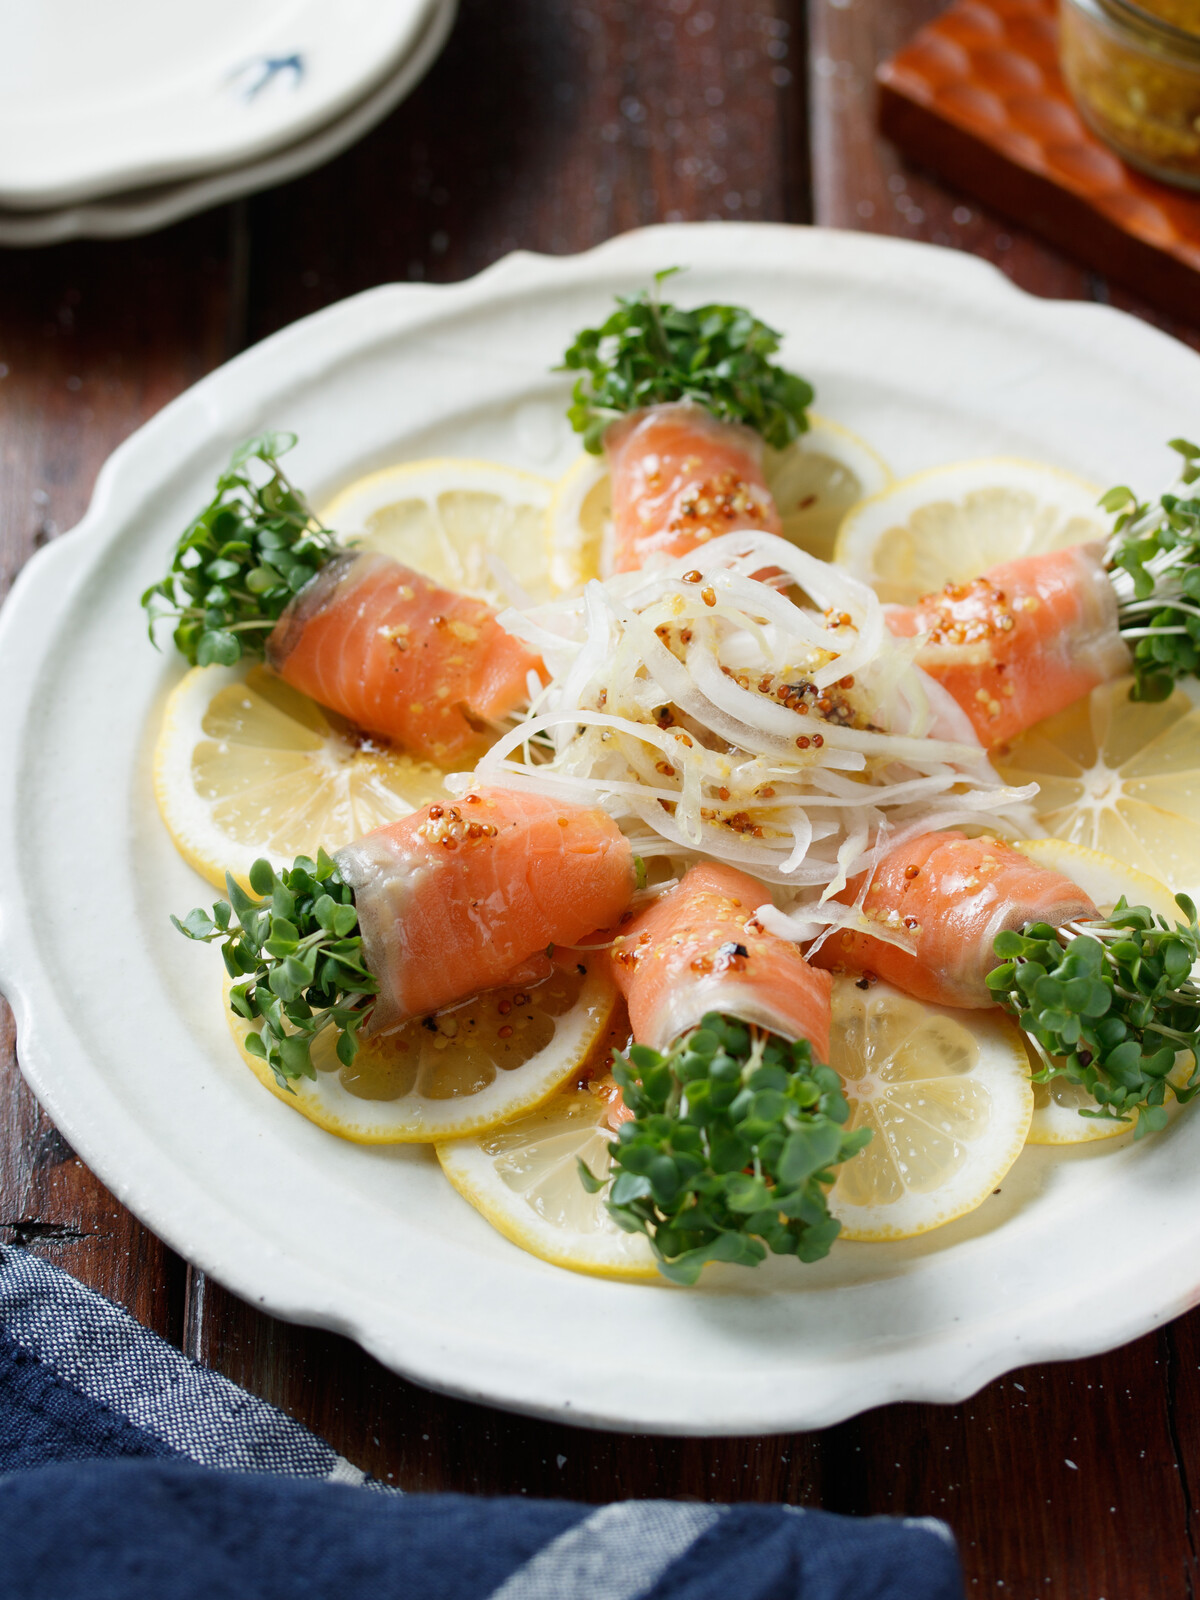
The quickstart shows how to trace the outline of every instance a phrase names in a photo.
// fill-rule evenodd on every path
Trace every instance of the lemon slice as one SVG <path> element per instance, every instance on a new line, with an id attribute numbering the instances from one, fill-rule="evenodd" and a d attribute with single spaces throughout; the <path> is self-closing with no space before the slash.
<path id="1" fill-rule="evenodd" d="M 864 991 L 850 978 L 834 978 L 831 1063 L 842 1078 L 850 1110 L 848 1128 L 869 1127 L 873 1140 L 841 1169 L 830 1196 L 830 1210 L 843 1223 L 842 1239 L 862 1241 L 896 1240 L 921 1234 L 973 1211 L 998 1186 L 1024 1146 L 1034 1106 L 1029 1068 L 1019 1029 L 1000 1012 L 954 1010 L 923 1004 L 879 982 Z"/>
<path id="2" fill-rule="evenodd" d="M 1073 474 L 1034 462 L 998 457 L 931 469 L 897 481 L 859 504 L 844 518 L 837 536 L 833 559 L 861 580 L 872 585 L 884 601 L 911 604 L 928 592 L 976 577 L 996 565 L 1025 555 L 1109 537 L 1109 523 L 1096 504 L 1102 490 Z"/>
<path id="3" fill-rule="evenodd" d="M 154 795 L 173 842 L 188 862 L 210 882 L 223 889 L 227 870 L 246 887 L 251 863 L 263 855 L 277 867 L 289 865 L 297 854 L 315 855 L 320 844 L 330 851 L 445 794 L 442 771 L 433 765 L 374 746 L 348 731 L 349 726 L 279 680 L 263 666 L 195 667 L 176 685 L 165 708 L 154 756 Z"/>
<path id="4" fill-rule="evenodd" d="M 810 429 L 783 452 L 767 449 L 764 463 L 766 480 L 782 517 L 783 535 L 796 545 L 823 560 L 832 559 L 836 536 L 847 513 L 864 498 L 877 494 L 894 481 L 894 474 L 880 455 L 854 432 L 828 419 L 810 414 Z"/>
<path id="5" fill-rule="evenodd" d="M 293 1093 L 279 1086 L 266 1063 L 246 1050 L 243 1043 L 252 1026 L 227 1009 L 230 1025 L 243 1059 L 266 1089 L 328 1132 L 362 1144 L 430 1142 L 474 1134 L 530 1111 L 581 1069 L 610 1024 L 616 990 L 597 962 L 591 969 L 559 968 L 538 985 L 496 989 L 376 1040 L 364 1039 L 351 1066 L 343 1066 L 335 1055 L 332 1029 L 319 1036 L 312 1053 L 317 1078 L 295 1080 Z"/>
<path id="6" fill-rule="evenodd" d="M 1014 847 L 1039 865 L 1061 873 L 1086 892 L 1103 915 L 1109 915 L 1122 894 L 1130 905 L 1145 905 L 1172 924 L 1182 917 L 1171 893 L 1162 883 L 1100 852 L 1055 838 L 1017 842 Z M 1098 1110 L 1093 1097 L 1081 1086 L 1058 1077 L 1047 1084 L 1033 1084 L 1034 1112 L 1027 1141 L 1032 1144 L 1057 1145 L 1085 1143 L 1116 1137 L 1131 1131 L 1132 1123 L 1080 1116 L 1080 1109 Z M 1182 1083 L 1190 1074 L 1192 1063 L 1190 1053 L 1184 1052 L 1169 1077 Z M 1037 1071 L 1041 1065 L 1030 1048 L 1029 1055 L 1031 1070 Z"/>
<path id="7" fill-rule="evenodd" d="M 1130 905 L 1146 905 L 1154 914 L 1163 916 L 1171 923 L 1184 919 L 1171 892 L 1161 881 L 1101 851 L 1056 838 L 1021 840 L 1013 843 L 1014 848 L 1042 867 L 1061 873 L 1087 894 L 1103 915 L 1109 915 L 1122 895 Z"/>
<path id="8" fill-rule="evenodd" d="M 611 486 L 606 462 L 603 457 L 584 452 L 579 455 L 555 486 L 547 514 L 547 523 L 551 579 L 561 591 L 570 591 L 601 575 L 611 528 Z"/>
<path id="9" fill-rule="evenodd" d="M 319 514 L 342 540 L 385 553 L 452 589 L 468 592 L 502 607 L 519 598 L 504 581 L 505 570 L 530 599 L 545 600 L 555 592 L 546 565 L 545 516 L 555 487 L 550 480 L 499 464 L 466 459 L 438 458 L 393 466 L 363 477 L 342 490 Z"/>
<path id="10" fill-rule="evenodd" d="M 766 449 L 764 461 L 766 480 L 781 514 L 784 536 L 824 560 L 830 557 L 839 523 L 852 505 L 890 484 L 893 475 L 883 459 L 857 435 L 830 420 L 810 414 L 810 429 L 783 452 Z M 571 466 L 555 488 L 548 516 L 552 577 L 559 590 L 570 590 L 608 570 L 607 545 L 610 537 L 611 491 L 605 459 L 584 453 Z"/>
<path id="11" fill-rule="evenodd" d="M 1046 1083 L 1033 1083 L 1034 1111 L 1026 1143 L 1033 1145 L 1061 1146 L 1096 1142 L 1132 1133 L 1137 1120 L 1131 1121 L 1081 1116 L 1081 1110 L 1098 1110 L 1096 1102 L 1083 1086 L 1060 1077 Z M 1168 1076 L 1168 1081 L 1182 1089 L 1193 1071 L 1191 1052 L 1182 1052 Z M 1042 1064 L 1030 1049 L 1029 1062 L 1031 1072 L 1039 1070 Z M 1170 1097 L 1167 1102 L 1168 1115 L 1173 1115 L 1179 1108 L 1178 1102 Z"/>
<path id="12" fill-rule="evenodd" d="M 608 1145 L 614 1135 L 606 1120 L 608 1103 L 601 1084 L 567 1087 L 537 1110 L 478 1137 L 437 1144 L 437 1156 L 448 1179 L 458 1192 L 506 1238 L 539 1258 L 559 1266 L 603 1277 L 659 1279 L 651 1247 L 643 1235 L 626 1233 L 615 1224 L 604 1206 L 606 1190 L 590 1195 L 580 1182 L 576 1160 L 581 1158 L 597 1178 L 608 1178 L 611 1166 Z"/>
<path id="13" fill-rule="evenodd" d="M 1032 803 L 1039 824 L 1054 837 L 1097 849 L 1170 887 L 1200 900 L 1200 712 L 1181 690 L 1157 705 L 1130 701 L 1130 679 L 1096 687 L 1089 695 L 997 750 L 995 762 L 1007 783 L 1038 782 L 1041 791 Z"/>

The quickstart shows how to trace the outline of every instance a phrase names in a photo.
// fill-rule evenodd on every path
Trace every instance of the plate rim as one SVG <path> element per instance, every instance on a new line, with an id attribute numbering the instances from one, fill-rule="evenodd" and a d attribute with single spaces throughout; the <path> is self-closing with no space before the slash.
<path id="1" fill-rule="evenodd" d="M 146 234 L 222 204 L 300 178 L 339 156 L 368 134 L 415 91 L 440 57 L 456 23 L 460 0 L 433 0 L 433 7 L 416 41 L 391 74 L 348 110 L 302 138 L 259 159 L 146 190 L 107 193 L 60 208 L 24 211 L 0 209 L 0 247 L 37 248 L 80 238 L 126 238 Z"/>
<path id="2" fill-rule="evenodd" d="M 1200 1270 L 1173 1256 L 1147 1296 L 1110 1295 L 1106 1314 L 1071 1320 L 1071 1334 L 1030 1321 L 1046 1307 L 1044 1296 L 989 1342 L 976 1325 L 878 1345 L 868 1373 L 859 1362 L 821 1375 L 804 1400 L 783 1411 L 762 1401 L 729 1415 L 696 1417 L 678 1397 L 658 1396 L 636 1416 L 622 1397 L 579 1407 L 558 1375 L 518 1373 L 511 1362 L 484 1383 L 478 1345 L 380 1296 L 360 1295 L 348 1310 L 333 1274 L 302 1254 L 265 1249 L 252 1224 L 212 1193 L 184 1178 L 181 1195 L 172 1193 L 170 1160 L 120 1105 L 111 1087 L 89 1079 L 86 1061 L 61 1065 L 55 1031 L 71 1031 L 55 1010 L 51 976 L 42 965 L 33 931 L 33 908 L 9 896 L 0 906 L 0 984 L 16 1016 L 22 1075 L 51 1118 L 108 1188 L 166 1243 L 244 1298 L 277 1316 L 347 1334 L 392 1369 L 435 1390 L 522 1413 L 599 1428 L 707 1436 L 787 1432 L 826 1426 L 876 1406 L 900 1400 L 954 1402 L 1018 1364 L 1080 1357 L 1113 1348 L 1191 1307 L 1200 1297 Z M 0 698 L 0 750 L 17 750 L 40 674 L 12 670 L 20 659 L 38 664 L 54 611 L 68 610 L 98 557 L 163 475 L 214 442 L 222 420 L 235 431 L 245 409 L 289 380 L 309 382 L 363 350 L 465 308 L 531 294 L 547 283 L 645 273 L 647 260 L 671 259 L 684 249 L 697 267 L 759 245 L 793 255 L 796 267 L 844 265 L 886 281 L 905 277 L 987 309 L 1065 321 L 1082 345 L 1101 332 L 1131 365 L 1171 369 L 1195 385 L 1200 357 L 1164 333 L 1104 304 L 1037 300 L 978 258 L 907 240 L 777 224 L 671 224 L 621 235 L 577 256 L 553 257 L 517 251 L 459 284 L 387 284 L 339 302 L 281 330 L 207 375 L 132 434 L 104 464 L 84 519 L 25 564 L 0 612 L 0 682 L 15 682 L 17 692 Z M 15 871 L 20 851 L 19 761 L 0 765 L 0 873 Z"/>

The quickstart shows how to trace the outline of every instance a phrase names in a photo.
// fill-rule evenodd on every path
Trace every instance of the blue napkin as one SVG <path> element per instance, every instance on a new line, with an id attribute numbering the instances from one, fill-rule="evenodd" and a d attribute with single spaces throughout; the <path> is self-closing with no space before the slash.
<path id="1" fill-rule="evenodd" d="M 336 1600 L 359 1595 L 437 1600 L 801 1600 L 962 1600 L 954 1539 L 935 1519 L 852 1519 L 798 1507 L 633 1501 L 596 1508 L 569 1503 L 440 1495 L 402 1496 L 369 1478 L 295 1421 L 173 1349 L 115 1306 L 32 1255 L 9 1247 L 0 1250 L 0 1591 L 1 1600 L 207 1600 Z"/>

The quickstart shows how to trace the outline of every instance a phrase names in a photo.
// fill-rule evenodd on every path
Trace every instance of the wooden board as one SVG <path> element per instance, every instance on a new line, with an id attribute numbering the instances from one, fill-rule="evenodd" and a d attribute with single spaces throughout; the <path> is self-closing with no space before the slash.
<path id="1" fill-rule="evenodd" d="M 103 456 L 169 397 L 250 341 L 352 291 L 396 278 L 457 279 L 516 247 L 559 252 L 582 248 L 624 228 L 673 216 L 809 221 L 924 239 L 986 256 L 1031 292 L 1146 307 L 964 196 L 907 167 L 875 129 L 874 70 L 938 9 L 936 0 L 811 0 L 747 0 L 735 7 L 699 0 L 580 0 L 569 7 L 511 0 L 501 27 L 488 0 L 468 0 L 449 48 L 417 95 L 356 149 L 307 179 L 144 240 L 0 255 L 0 585 L 36 547 L 80 516 Z M 945 1516 L 960 1538 L 970 1593 L 1034 1600 L 1186 1595 L 1197 1574 L 1192 1486 L 1200 1477 L 1200 1317 L 1192 1316 L 1109 1357 L 1015 1373 L 960 1407 L 892 1406 L 814 1435 L 704 1441 L 598 1435 L 443 1399 L 394 1377 L 342 1338 L 273 1321 L 172 1257 L 74 1160 L 16 1076 L 12 1024 L 0 1022 L 0 1238 L 19 1239 L 127 1305 L 149 1326 L 319 1430 L 352 1460 L 407 1490 L 523 1493 L 598 1501 L 631 1495 L 792 1501 L 860 1514 L 899 1512 Z M 1200 329 L 1165 324 L 1200 347 Z"/>
<path id="2" fill-rule="evenodd" d="M 945 178 L 1020 221 L 1081 262 L 1138 291 L 1165 310 L 1187 317 L 1200 305 L 1200 195 L 1161 183 L 1134 171 L 1085 125 L 1058 68 L 1056 0 L 960 0 L 925 26 L 879 69 L 881 127 L 898 146 Z"/>

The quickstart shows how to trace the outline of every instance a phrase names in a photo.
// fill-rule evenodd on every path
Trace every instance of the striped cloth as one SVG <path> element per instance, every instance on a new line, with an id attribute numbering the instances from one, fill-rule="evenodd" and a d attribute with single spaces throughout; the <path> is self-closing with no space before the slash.
<path id="1" fill-rule="evenodd" d="M 722 1506 L 639 1500 L 594 1508 L 570 1503 L 439 1495 L 405 1497 L 375 1482 L 298 1423 L 167 1345 L 116 1306 L 24 1250 L 4 1247 L 0 1252 L 0 1600 L 215 1600 L 340 1600 L 346 1596 L 430 1600 L 790 1600 L 962 1600 L 958 1562 L 950 1531 L 936 1519 L 852 1519 L 791 1506 Z"/>

